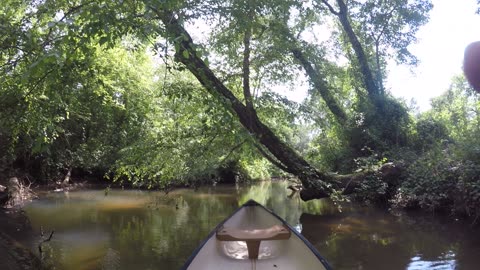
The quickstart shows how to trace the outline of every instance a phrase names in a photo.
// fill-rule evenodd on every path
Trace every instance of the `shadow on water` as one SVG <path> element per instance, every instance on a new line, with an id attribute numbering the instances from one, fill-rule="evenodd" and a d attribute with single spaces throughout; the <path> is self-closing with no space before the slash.
<path id="1" fill-rule="evenodd" d="M 248 199 L 254 199 L 271 209 L 303 234 L 337 270 L 346 269 L 477 269 L 480 262 L 480 232 L 469 229 L 467 225 L 444 220 L 440 218 L 422 215 L 393 215 L 383 210 L 346 204 L 340 209 L 328 200 L 303 202 L 296 196 L 288 197 L 290 191 L 286 189 L 287 182 L 263 182 L 247 187 L 220 186 L 200 188 L 196 191 L 184 189 L 168 193 L 124 190 L 110 190 L 107 195 L 102 189 L 64 193 L 49 193 L 42 195 L 40 199 L 25 207 L 25 211 L 34 229 L 38 231 L 41 226 L 47 231 L 55 229 L 55 237 L 45 245 L 44 259 L 55 269 L 89 270 L 98 269 L 178 269 L 212 228 Z M 35 250 L 39 239 L 31 238 L 24 241 Z"/>

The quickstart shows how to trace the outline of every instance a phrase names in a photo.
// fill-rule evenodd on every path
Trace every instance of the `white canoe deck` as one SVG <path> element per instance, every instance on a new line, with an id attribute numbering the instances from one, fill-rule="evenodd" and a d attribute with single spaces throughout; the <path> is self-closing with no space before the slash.
<path id="1" fill-rule="evenodd" d="M 303 240 L 298 237 L 296 233 L 292 233 L 288 239 L 278 240 L 269 240 L 261 241 L 258 254 L 258 259 L 249 259 L 246 241 L 222 241 L 217 239 L 216 234 L 212 234 L 190 263 L 185 269 L 198 270 L 206 269 L 213 270 L 219 269 L 234 270 L 253 270 L 276 269 L 288 270 L 317 269 L 327 269 L 316 254 L 307 246 Z M 222 228 L 235 228 L 231 231 L 245 231 L 244 235 L 249 235 L 248 231 L 252 232 L 259 229 L 267 229 L 263 232 L 270 230 L 266 228 L 277 228 L 284 225 L 282 221 L 261 206 L 244 206 L 240 209 L 224 223 Z"/>

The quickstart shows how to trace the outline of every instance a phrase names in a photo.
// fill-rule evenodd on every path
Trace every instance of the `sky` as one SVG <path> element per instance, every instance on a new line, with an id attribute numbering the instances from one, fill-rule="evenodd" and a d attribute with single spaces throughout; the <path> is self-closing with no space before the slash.
<path id="1" fill-rule="evenodd" d="M 430 14 L 430 21 L 417 32 L 418 43 L 410 46 L 411 52 L 419 58 L 420 64 L 416 67 L 411 69 L 405 66 L 398 66 L 392 63 L 388 65 L 389 74 L 387 80 L 387 86 L 394 96 L 409 99 L 415 98 L 421 112 L 430 109 L 430 99 L 440 95 L 448 89 L 452 77 L 462 73 L 463 54 L 466 46 L 472 42 L 480 40 L 480 15 L 474 14 L 477 8 L 476 0 L 433 0 L 434 7 Z"/>

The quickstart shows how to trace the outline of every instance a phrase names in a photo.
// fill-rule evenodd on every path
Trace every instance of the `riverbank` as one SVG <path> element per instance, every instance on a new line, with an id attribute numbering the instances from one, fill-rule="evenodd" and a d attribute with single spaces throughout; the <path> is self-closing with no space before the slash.
<path id="1" fill-rule="evenodd" d="M 23 244 L 18 240 L 22 239 L 26 239 L 34 237 L 32 228 L 29 225 L 28 218 L 19 210 L 14 211 L 10 210 L 0 209 L 0 222 L 1 226 L 0 235 L 0 252 L 1 256 L 0 263 L 0 269 L 5 270 L 34 270 L 45 269 L 42 264 L 39 258 Z"/>
<path id="2" fill-rule="evenodd" d="M 203 179 L 196 182 L 172 182 L 166 185 L 143 185 L 121 180 L 113 182 L 101 177 L 90 177 L 82 178 L 68 175 L 63 181 L 50 182 L 46 184 L 33 185 L 28 181 L 28 187 L 25 179 L 29 180 L 26 176 L 20 177 L 15 181 L 14 190 L 23 190 L 27 195 L 18 194 L 10 197 L 18 198 L 13 204 L 22 206 L 23 202 L 28 201 L 35 197 L 35 191 L 48 192 L 67 192 L 79 190 L 98 189 L 104 189 L 107 194 L 111 188 L 138 190 L 160 191 L 166 194 L 178 189 L 190 188 L 196 190 L 201 187 L 207 187 L 214 186 L 218 184 L 227 184 L 234 185 L 236 178 L 235 174 L 225 174 L 220 178 Z M 438 208 L 434 211 L 426 209 L 422 209 L 419 204 L 403 206 L 397 203 L 393 200 L 384 199 L 377 202 L 365 201 L 360 198 L 353 197 L 349 199 L 360 204 L 380 206 L 389 211 L 420 211 L 428 215 L 432 214 L 445 216 L 452 220 L 463 220 L 470 224 L 471 227 L 478 227 L 480 223 L 478 217 L 458 214 L 462 212 L 452 212 L 447 208 Z M 237 184 L 248 185 L 266 181 L 288 181 L 291 183 L 285 189 L 291 190 L 290 197 L 297 194 L 301 189 L 301 185 L 293 178 L 283 178 L 277 177 L 270 180 L 247 180 L 242 178 Z"/>

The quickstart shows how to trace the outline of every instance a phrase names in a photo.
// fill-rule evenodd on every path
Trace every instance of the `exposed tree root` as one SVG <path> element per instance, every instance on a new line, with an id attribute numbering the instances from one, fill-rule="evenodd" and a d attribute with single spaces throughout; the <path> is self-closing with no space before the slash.
<path id="1" fill-rule="evenodd" d="M 8 181 L 7 186 L 4 192 L 6 191 L 8 198 L 5 202 L 3 206 L 9 208 L 22 205 L 27 202 L 31 201 L 32 199 L 36 197 L 35 193 L 31 189 L 32 182 L 25 175 L 24 180 L 20 180 L 19 178 L 15 177 L 11 177 Z"/>
<path id="2" fill-rule="evenodd" d="M 393 184 L 403 171 L 403 165 L 401 164 L 387 163 L 376 169 L 363 171 L 355 173 L 343 175 L 332 173 L 325 174 L 321 178 L 326 184 L 320 183 L 319 185 L 307 186 L 304 185 L 300 193 L 302 200 L 306 201 L 314 199 L 318 199 L 328 197 L 330 196 L 333 190 L 340 190 L 343 195 L 348 195 L 354 193 L 360 186 L 367 176 L 377 174 L 385 182 L 389 184 Z M 314 181 L 305 181 L 308 182 L 316 182 Z"/>

